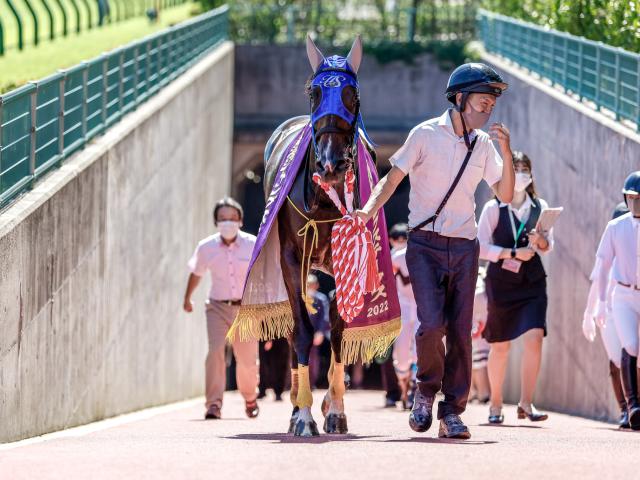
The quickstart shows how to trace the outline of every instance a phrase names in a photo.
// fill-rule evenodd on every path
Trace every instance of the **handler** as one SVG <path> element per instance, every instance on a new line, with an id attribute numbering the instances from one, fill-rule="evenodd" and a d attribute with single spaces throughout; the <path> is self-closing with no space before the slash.
<path id="1" fill-rule="evenodd" d="M 454 106 L 439 117 L 421 123 L 411 131 L 405 143 L 391 158 L 392 169 L 377 185 L 365 207 L 357 213 L 365 222 L 388 200 L 406 174 L 410 174 L 409 223 L 411 227 L 406 256 L 417 306 L 419 326 L 416 338 L 418 365 L 418 388 L 409 421 L 411 428 L 419 432 L 428 431 L 432 422 L 432 407 L 436 393 L 441 389 L 446 397 L 438 405 L 439 437 L 470 439 L 470 432 L 459 416 L 465 409 L 470 387 L 471 373 L 471 332 L 479 250 L 476 232 L 474 192 L 483 178 L 502 202 L 511 203 L 514 187 L 514 176 L 508 128 L 496 122 L 490 128 L 491 136 L 480 130 L 488 121 L 497 99 L 507 87 L 500 75 L 485 64 L 471 63 L 459 67 L 451 74 L 446 91 L 447 98 Z M 491 141 L 497 140 L 504 159 L 504 163 Z M 442 338 L 446 335 L 446 354 Z"/>

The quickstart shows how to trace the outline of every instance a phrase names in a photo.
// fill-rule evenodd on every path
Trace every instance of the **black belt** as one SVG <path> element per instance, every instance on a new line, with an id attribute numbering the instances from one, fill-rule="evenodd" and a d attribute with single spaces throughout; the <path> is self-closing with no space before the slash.
<path id="1" fill-rule="evenodd" d="M 620 282 L 618 281 L 617 283 L 622 286 L 627 288 L 631 288 L 635 290 L 639 290 L 640 292 L 640 287 L 636 285 L 624 284 L 626 283 Z"/>
<path id="2" fill-rule="evenodd" d="M 241 305 L 241 300 L 213 300 L 218 303 L 223 303 L 230 306 L 237 306 Z"/>

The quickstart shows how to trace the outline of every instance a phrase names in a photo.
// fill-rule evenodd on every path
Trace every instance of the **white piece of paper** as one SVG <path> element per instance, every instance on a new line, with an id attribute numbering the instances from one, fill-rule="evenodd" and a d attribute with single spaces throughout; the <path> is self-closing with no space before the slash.
<path id="1" fill-rule="evenodd" d="M 553 226 L 562 212 L 564 207 L 557 207 L 555 208 L 547 208 L 542 211 L 538 220 L 536 227 L 536 231 L 541 231 L 548 232 Z"/>

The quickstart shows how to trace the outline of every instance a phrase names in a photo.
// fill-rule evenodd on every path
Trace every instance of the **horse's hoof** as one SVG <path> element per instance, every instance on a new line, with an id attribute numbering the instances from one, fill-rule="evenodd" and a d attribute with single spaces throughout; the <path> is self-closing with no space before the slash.
<path id="1" fill-rule="evenodd" d="M 328 415 L 325 419 L 324 425 L 324 429 L 325 433 L 330 434 L 348 434 L 347 419 L 346 414 L 335 414 L 333 413 Z"/>
<path id="2" fill-rule="evenodd" d="M 331 402 L 331 400 L 329 392 L 327 392 L 322 401 L 321 408 L 322 415 L 326 418 L 328 414 Z"/>
<path id="3" fill-rule="evenodd" d="M 306 421 L 301 419 L 296 422 L 294 429 L 294 436 L 305 437 L 309 437 L 318 436 L 319 433 L 316 422 L 312 420 Z"/>
<path id="4" fill-rule="evenodd" d="M 290 420 L 288 431 L 287 433 L 290 434 L 294 433 L 295 427 L 298 420 L 299 411 L 299 407 L 294 407 Z"/>

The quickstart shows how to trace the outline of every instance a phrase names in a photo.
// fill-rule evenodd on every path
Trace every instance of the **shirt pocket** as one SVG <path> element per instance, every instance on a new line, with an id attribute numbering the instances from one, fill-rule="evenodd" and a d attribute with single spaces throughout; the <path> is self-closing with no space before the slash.
<path id="1" fill-rule="evenodd" d="M 461 179 L 460 183 L 464 191 L 468 194 L 473 196 L 478 185 L 482 180 L 484 172 L 484 166 L 476 163 L 469 162 L 465 171 Z"/>

